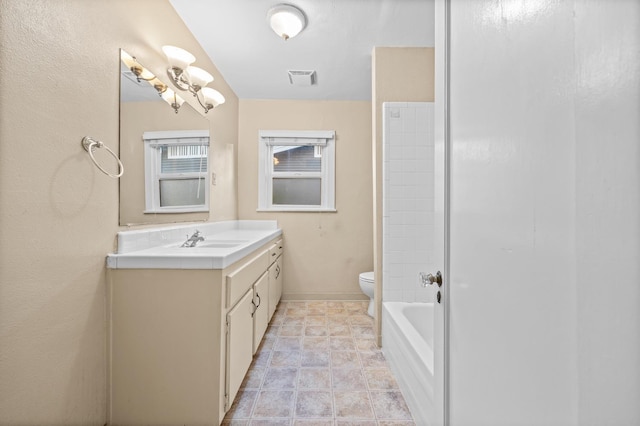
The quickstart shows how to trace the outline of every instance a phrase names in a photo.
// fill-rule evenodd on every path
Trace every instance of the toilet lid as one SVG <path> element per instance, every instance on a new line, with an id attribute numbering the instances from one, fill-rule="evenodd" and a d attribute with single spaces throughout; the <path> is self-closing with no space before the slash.
<path id="1" fill-rule="evenodd" d="M 365 272 L 360 274 L 359 276 L 361 280 L 370 282 L 374 282 L 374 272 L 372 271 L 370 272 Z"/>

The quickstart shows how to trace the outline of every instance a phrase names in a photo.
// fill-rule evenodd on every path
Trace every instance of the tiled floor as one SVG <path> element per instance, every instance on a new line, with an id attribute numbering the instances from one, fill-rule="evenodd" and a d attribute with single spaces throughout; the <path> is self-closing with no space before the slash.
<path id="1" fill-rule="evenodd" d="M 414 425 L 410 412 L 380 349 L 375 344 L 372 318 L 366 314 L 367 302 L 353 301 L 282 301 L 278 308 L 239 393 L 222 425 L 353 425 L 361 426 Z"/>

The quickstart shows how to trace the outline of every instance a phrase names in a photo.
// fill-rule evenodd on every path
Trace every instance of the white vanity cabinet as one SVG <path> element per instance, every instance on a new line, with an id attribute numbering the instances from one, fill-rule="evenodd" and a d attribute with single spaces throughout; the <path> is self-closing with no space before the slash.
<path id="1" fill-rule="evenodd" d="M 283 278 L 275 278 L 273 283 L 275 259 L 279 259 L 283 243 L 279 238 L 270 242 L 224 269 L 110 269 L 108 277 L 110 285 L 109 297 L 110 311 L 110 423 L 115 425 L 184 424 L 219 425 L 233 402 L 264 334 L 281 293 L 274 283 Z M 271 256 L 274 245 L 280 247 L 276 256 Z"/>
<path id="2" fill-rule="evenodd" d="M 269 297 L 269 276 L 267 271 L 262 276 L 259 281 L 255 283 L 253 287 L 254 307 L 254 312 L 253 317 L 254 321 L 253 326 L 253 354 L 255 354 L 267 329 L 270 318 L 268 309 Z"/>
<path id="3" fill-rule="evenodd" d="M 228 313 L 226 318 L 227 324 L 226 370 L 225 405 L 230 405 L 230 403 L 236 396 L 245 375 L 253 359 L 253 339 L 247 336 L 253 336 L 254 318 L 253 290 L 249 290 L 233 308 Z"/>
<path id="4" fill-rule="evenodd" d="M 269 320 L 271 319 L 281 298 L 282 292 L 283 275 L 282 274 L 282 265 L 283 241 L 279 239 L 275 244 L 270 247 L 269 251 L 270 265 L 268 270 L 269 278 Z"/>

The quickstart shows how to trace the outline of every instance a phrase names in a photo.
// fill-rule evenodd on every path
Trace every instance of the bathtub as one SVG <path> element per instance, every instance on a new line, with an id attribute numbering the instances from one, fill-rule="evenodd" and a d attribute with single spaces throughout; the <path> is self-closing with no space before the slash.
<path id="1" fill-rule="evenodd" d="M 382 350 L 395 376 L 416 424 L 421 425 L 429 425 L 434 424 L 435 413 L 434 398 L 434 381 L 433 322 L 434 316 L 433 303 L 419 303 L 383 302 L 382 318 Z"/>

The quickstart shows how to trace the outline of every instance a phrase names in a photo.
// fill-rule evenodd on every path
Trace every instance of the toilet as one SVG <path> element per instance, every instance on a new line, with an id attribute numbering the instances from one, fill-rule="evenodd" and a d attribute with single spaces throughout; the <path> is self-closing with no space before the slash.
<path id="1" fill-rule="evenodd" d="M 364 272 L 359 275 L 359 284 L 362 292 L 370 298 L 370 300 L 367 312 L 372 318 L 374 315 L 374 272 L 372 271 L 370 272 Z"/>

